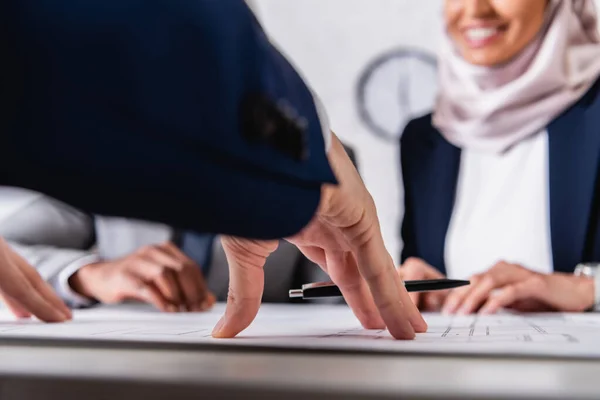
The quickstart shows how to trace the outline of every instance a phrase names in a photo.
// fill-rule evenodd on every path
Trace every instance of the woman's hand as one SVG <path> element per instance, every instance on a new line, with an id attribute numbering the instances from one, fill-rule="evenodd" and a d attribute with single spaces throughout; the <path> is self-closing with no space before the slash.
<path id="1" fill-rule="evenodd" d="M 455 290 L 449 295 L 443 308 L 443 312 L 448 313 L 468 314 L 478 311 L 483 314 L 495 313 L 502 308 L 511 308 L 519 311 L 532 312 L 551 311 L 580 312 L 588 309 L 594 305 L 594 279 L 559 273 L 543 274 L 526 269 L 520 265 L 500 262 L 486 272 L 475 276 L 470 279 L 471 285 Z"/>
<path id="2" fill-rule="evenodd" d="M 408 258 L 398 269 L 398 273 L 403 281 L 416 280 L 443 279 L 446 277 L 436 269 L 428 264 L 424 261 L 418 258 Z M 420 310 L 434 312 L 440 311 L 443 304 L 450 291 L 449 289 L 443 291 L 421 292 L 413 292 L 409 294 L 414 303 Z"/>
<path id="3" fill-rule="evenodd" d="M 12 313 L 19 318 L 28 318 L 34 316 L 45 322 L 60 322 L 71 319 L 71 311 L 54 292 L 50 286 L 45 282 L 35 269 L 9 247 L 4 240 L 0 237 L 0 301 L 6 304 Z"/>
<path id="4" fill-rule="evenodd" d="M 161 311 L 176 312 L 183 310 L 190 311 L 205 311 L 212 307 L 215 302 L 215 297 L 208 290 L 199 266 L 172 243 L 168 242 L 160 245 L 146 246 L 126 257 L 114 261 L 91 264 L 82 268 L 70 278 L 71 287 L 81 295 L 98 300 L 103 303 L 116 303 L 129 299 L 142 301 L 152 304 Z"/>

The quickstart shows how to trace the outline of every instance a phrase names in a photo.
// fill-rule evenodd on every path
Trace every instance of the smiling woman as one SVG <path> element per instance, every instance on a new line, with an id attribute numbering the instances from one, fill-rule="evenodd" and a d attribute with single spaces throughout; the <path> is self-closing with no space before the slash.
<path id="1" fill-rule="evenodd" d="M 474 1 L 450 0 L 445 3 L 446 22 L 448 34 L 457 46 L 464 59 L 472 64 L 486 66 L 493 66 L 506 62 L 522 51 L 534 38 L 541 31 L 548 0 L 508 1 L 502 0 Z"/>
<path id="2" fill-rule="evenodd" d="M 471 286 L 451 293 L 413 296 L 421 308 L 440 309 L 453 313 L 494 312 L 501 307 L 513 307 L 522 310 L 545 310 L 582 311 L 600 304 L 600 278 L 574 276 L 577 264 L 600 260 L 600 183 L 598 176 L 600 145 L 600 43 L 593 0 L 445 0 L 446 33 L 439 57 L 439 92 L 433 114 L 412 121 L 406 128 L 401 141 L 402 174 L 405 191 L 405 212 L 402 235 L 405 244 L 400 271 L 404 279 L 454 278 L 471 280 Z"/>

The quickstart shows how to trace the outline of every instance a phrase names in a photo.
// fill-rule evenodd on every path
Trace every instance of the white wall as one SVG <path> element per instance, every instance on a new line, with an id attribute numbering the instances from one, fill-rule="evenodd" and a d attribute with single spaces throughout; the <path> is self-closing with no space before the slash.
<path id="1" fill-rule="evenodd" d="M 386 245 L 397 261 L 401 245 L 399 238 L 399 226 L 402 210 L 397 140 L 380 138 L 361 118 L 358 111 L 357 88 L 359 80 L 368 64 L 384 53 L 407 47 L 434 53 L 441 29 L 442 0 L 255 0 L 259 14 L 266 29 L 287 55 L 303 73 L 311 85 L 321 97 L 328 110 L 334 131 L 357 151 L 361 172 L 377 203 Z M 367 87 L 366 103 L 369 117 L 390 136 L 399 133 L 410 114 L 421 114 L 432 101 L 435 87 L 433 71 L 428 64 L 397 56 L 378 69 Z"/>

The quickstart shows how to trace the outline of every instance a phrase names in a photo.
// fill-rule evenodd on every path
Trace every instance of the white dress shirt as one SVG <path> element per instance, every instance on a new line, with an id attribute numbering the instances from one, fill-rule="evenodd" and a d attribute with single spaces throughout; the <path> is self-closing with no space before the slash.
<path id="1" fill-rule="evenodd" d="M 499 261 L 516 263 L 535 271 L 549 273 L 553 271 L 549 217 L 548 150 L 548 132 L 543 131 L 521 142 L 506 152 L 499 154 L 463 149 L 453 213 L 446 238 L 445 261 L 448 278 L 467 279 L 474 274 L 484 272 Z"/>

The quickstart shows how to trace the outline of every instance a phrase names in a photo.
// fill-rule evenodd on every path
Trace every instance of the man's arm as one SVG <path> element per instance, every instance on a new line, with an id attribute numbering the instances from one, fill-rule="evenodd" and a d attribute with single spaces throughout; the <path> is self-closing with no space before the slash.
<path id="1" fill-rule="evenodd" d="M 169 0 L 102 0 L 6 0 L 0 6 L 0 44 L 7 73 L 1 76 L 4 89 L 0 113 L 4 142 L 0 153 L 0 183 L 27 187 L 50 194 L 90 212 L 154 220 L 185 228 L 259 238 L 281 237 L 295 233 L 308 223 L 318 206 L 322 184 L 336 182 L 326 158 L 322 127 L 312 94 L 290 64 L 271 45 L 248 7 L 240 0 Z"/>
<path id="2" fill-rule="evenodd" d="M 328 154 L 331 163 L 340 181 L 340 186 L 325 185 L 317 217 L 299 234 L 287 239 L 294 244 L 312 261 L 316 263 L 327 272 L 335 284 L 339 287 L 347 302 L 366 329 L 380 329 L 385 325 L 393 337 L 401 339 L 414 338 L 415 332 L 425 332 L 427 326 L 408 294 L 394 266 L 393 260 L 385 248 L 373 200 L 340 142 L 333 135 L 332 147 Z M 277 247 L 278 241 L 255 241 L 224 236 L 222 241 L 229 265 L 230 273 L 228 304 L 224 315 L 213 330 L 213 337 L 233 337 L 246 328 L 258 314 L 264 286 L 264 274 L 262 269 L 266 259 Z"/>
<path id="3" fill-rule="evenodd" d="M 0 49 L 4 57 L 0 111 L 0 129 L 4 140 L 0 149 L 0 183 L 30 187 L 62 199 L 88 211 L 161 221 L 179 227 L 261 239 L 286 237 L 307 228 L 290 240 L 306 254 L 312 253 L 328 271 L 365 327 L 386 326 L 395 338 L 410 338 L 427 328 L 401 282 L 383 243 L 374 203 L 336 138 L 332 138 L 330 151 L 326 154 L 322 128 L 312 95 L 293 68 L 269 43 L 249 8 L 240 0 L 87 0 L 5 0 L 0 3 Z M 234 336 L 246 327 L 258 312 L 262 290 L 260 268 L 274 247 L 272 242 L 256 243 L 229 238 L 225 247 L 231 271 L 228 311 L 212 333 L 217 337 Z M 326 184 L 336 181 L 330 162 L 342 182 L 339 187 Z M 15 264 L 10 252 L 4 264 Z"/>

